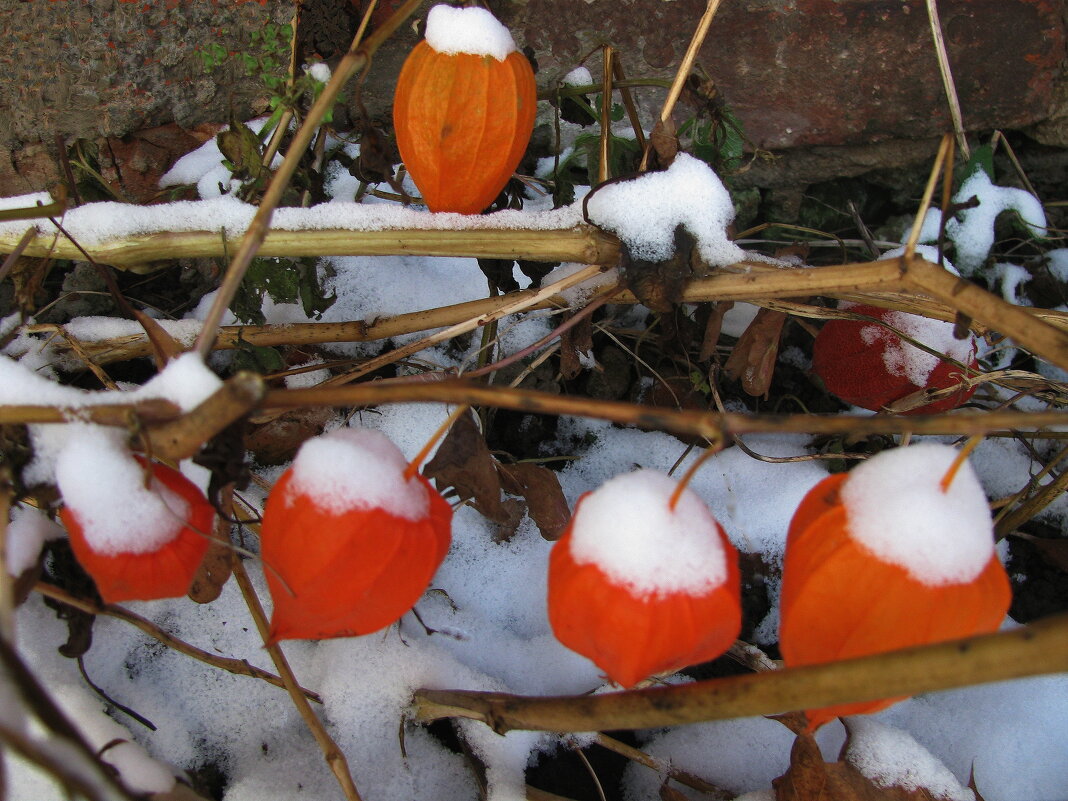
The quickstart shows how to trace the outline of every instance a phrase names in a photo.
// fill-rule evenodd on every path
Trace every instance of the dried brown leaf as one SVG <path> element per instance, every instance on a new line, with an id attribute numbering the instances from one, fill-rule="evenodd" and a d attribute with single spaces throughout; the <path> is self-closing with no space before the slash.
<path id="1" fill-rule="evenodd" d="M 214 537 L 193 579 L 188 595 L 194 602 L 202 604 L 209 603 L 217 599 L 232 573 L 232 555 L 233 549 L 228 539 L 230 522 L 221 517 L 216 517 Z"/>
<path id="2" fill-rule="evenodd" d="M 121 186 L 122 192 L 131 202 L 146 203 L 156 200 L 161 194 L 159 179 L 178 159 L 201 145 L 209 137 L 197 131 L 186 130 L 174 123 L 118 137 L 111 137 L 106 140 L 106 147 L 101 147 L 101 155 L 107 159 L 101 167 L 105 178 Z"/>
<path id="3" fill-rule="evenodd" d="M 698 359 L 703 362 L 711 358 L 715 351 L 721 333 L 723 320 L 726 313 L 735 306 L 733 301 L 720 301 L 713 304 L 706 324 Z"/>
<path id="4" fill-rule="evenodd" d="M 334 412 L 328 408 L 304 408 L 286 412 L 262 425 L 254 428 L 245 435 L 245 445 L 253 454 L 257 462 L 264 465 L 282 464 L 291 460 L 302 443 L 312 437 L 321 434 L 325 426 L 334 417 Z"/>
<path id="5" fill-rule="evenodd" d="M 476 504 L 491 505 L 500 501 L 501 486 L 495 462 L 475 421 L 473 413 L 469 413 L 458 418 L 438 448 L 434 456 L 425 466 L 423 472 L 426 477 L 435 480 L 439 490 L 452 486 L 461 501 L 474 500 Z"/>
<path id="6" fill-rule="evenodd" d="M 9 273 L 10 277 L 15 288 L 15 306 L 26 315 L 33 315 L 38 307 L 39 293 L 53 263 L 51 259 L 37 258 L 25 256 L 20 256 L 14 263 Z"/>
<path id="7" fill-rule="evenodd" d="M 791 766 L 784 775 L 773 781 L 777 801 L 934 801 L 932 794 L 925 788 L 909 790 L 899 787 L 881 787 L 875 784 L 852 765 L 845 761 L 825 762 L 813 736 L 802 732 L 797 737 L 791 752 Z"/>
<path id="8" fill-rule="evenodd" d="M 772 781 L 777 801 L 857 801 L 877 801 L 881 796 L 872 793 L 879 791 L 853 767 L 843 763 L 826 763 L 812 735 L 802 733 L 796 737 L 791 753 L 790 766 L 784 775 Z"/>
<path id="9" fill-rule="evenodd" d="M 471 501 L 474 508 L 500 527 L 495 539 L 500 542 L 511 538 L 524 515 L 523 505 L 515 499 L 502 499 L 502 487 L 496 461 L 490 452 L 472 414 L 468 413 L 456 421 L 432 458 L 424 467 L 424 476 L 435 480 L 439 490 L 451 486 L 462 501 Z"/>
<path id="10" fill-rule="evenodd" d="M 777 715 L 767 716 L 768 719 L 775 720 L 785 726 L 796 735 L 800 735 L 807 727 L 808 722 L 804 712 L 798 711 L 794 711 Z"/>
<path id="11" fill-rule="evenodd" d="M 520 463 L 512 465 L 498 465 L 504 489 L 512 495 L 521 495 L 526 501 L 528 514 L 538 527 L 544 539 L 551 541 L 559 540 L 570 519 L 570 510 L 561 488 L 557 474 L 548 468 L 531 463 Z"/>
<path id="12" fill-rule="evenodd" d="M 574 378 L 580 374 L 584 368 L 579 353 L 591 354 L 593 349 L 593 322 L 587 315 L 578 323 L 564 332 L 560 338 L 561 347 L 560 352 L 560 371 L 563 378 L 567 380 Z"/>
<path id="13" fill-rule="evenodd" d="M 360 153 L 349 170 L 352 175 L 362 181 L 369 183 L 389 182 L 393 179 L 395 159 L 387 145 L 387 140 L 379 128 L 370 123 L 365 123 L 360 141 Z"/>
<path id="14" fill-rule="evenodd" d="M 761 308 L 737 342 L 725 366 L 725 373 L 732 379 L 741 381 L 743 389 L 753 397 L 767 397 L 774 371 L 782 329 L 788 316 L 783 312 Z"/>
<path id="15" fill-rule="evenodd" d="M 1068 574 L 1068 539 L 1053 539 L 1036 537 L 1020 533 L 1016 535 L 1027 539 L 1036 549 L 1047 564 L 1063 572 Z"/>
<path id="16" fill-rule="evenodd" d="M 650 134 L 651 152 L 650 167 L 655 170 L 665 170 L 672 164 L 680 149 L 679 140 L 672 121 L 670 118 L 666 121 L 658 120 Z"/>

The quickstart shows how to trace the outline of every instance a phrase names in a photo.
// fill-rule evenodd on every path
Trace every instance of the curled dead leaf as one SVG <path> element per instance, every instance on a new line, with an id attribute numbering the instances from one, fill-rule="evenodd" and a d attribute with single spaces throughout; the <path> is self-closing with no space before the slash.
<path id="1" fill-rule="evenodd" d="M 570 510 L 555 472 L 542 466 L 527 462 L 510 465 L 500 464 L 498 466 L 504 488 L 511 494 L 521 496 L 526 500 L 528 514 L 538 527 L 544 539 L 554 541 L 559 538 L 570 519 Z"/>
<path id="2" fill-rule="evenodd" d="M 737 342 L 725 366 L 725 372 L 729 378 L 741 381 L 743 389 L 750 395 L 756 397 L 767 397 L 773 376 L 782 330 L 787 318 L 786 313 L 761 308 Z"/>

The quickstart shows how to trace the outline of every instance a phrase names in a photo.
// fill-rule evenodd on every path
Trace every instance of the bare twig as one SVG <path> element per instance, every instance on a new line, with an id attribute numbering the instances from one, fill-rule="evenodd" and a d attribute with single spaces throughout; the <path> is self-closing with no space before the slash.
<path id="1" fill-rule="evenodd" d="M 72 764 L 72 760 L 65 756 L 61 757 L 56 750 L 46 747 L 25 733 L 0 722 L 0 743 L 30 763 L 35 765 L 47 773 L 67 791 L 69 797 L 83 797 L 89 801 L 114 801 L 118 798 L 127 801 L 135 801 L 132 796 L 125 793 L 120 794 L 112 788 L 105 788 L 87 779 L 80 769 L 80 765 Z"/>
<path id="2" fill-rule="evenodd" d="M 937 7 L 937 0 L 926 0 L 926 5 L 940 72 L 949 106 L 954 133 L 960 150 L 965 159 L 970 159 L 970 150 L 963 124 L 959 100 L 949 61 Z"/>
<path id="3" fill-rule="evenodd" d="M 224 657 L 203 650 L 175 637 L 140 615 L 117 605 L 100 605 L 85 599 L 75 597 L 58 587 L 39 581 L 33 588 L 40 594 L 90 614 L 112 617 L 129 623 L 173 650 L 231 673 L 260 679 L 280 688 L 285 688 L 283 681 L 276 675 L 250 664 L 246 660 Z M 320 696 L 312 690 L 301 688 L 303 694 L 316 703 L 322 703 Z"/>
<path id="4" fill-rule="evenodd" d="M 19 258 L 36 236 L 36 230 L 30 226 L 17 242 L 11 251 L 0 265 L 0 281 L 4 280 L 17 262 Z"/>
<path id="5" fill-rule="evenodd" d="M 344 754 L 327 732 L 306 699 L 281 649 L 278 644 L 269 644 L 269 624 L 261 604 L 241 559 L 235 555 L 233 562 L 233 573 L 263 641 L 297 710 L 314 737 L 348 801 L 361 801 Z"/>
<path id="6" fill-rule="evenodd" d="M 14 581 L 8 568 L 7 557 L 7 531 L 14 491 L 10 464 L 0 464 L 0 637 L 14 643 Z"/>
<path id="7" fill-rule="evenodd" d="M 609 169 L 612 94 L 613 66 L 615 60 L 614 49 L 606 44 L 602 49 L 603 69 L 603 86 L 601 106 L 599 152 L 598 183 L 604 183 L 611 177 Z"/>
<path id="8" fill-rule="evenodd" d="M 923 223 L 944 164 L 951 159 L 952 149 L 952 140 L 947 134 L 942 139 L 933 165 L 905 247 L 905 254 L 908 259 L 913 258 L 918 240 L 922 230 Z"/>
<path id="9" fill-rule="evenodd" d="M 583 416 L 709 439 L 756 433 L 861 434 L 967 434 L 1063 427 L 1068 420 L 1063 412 L 965 412 L 926 416 L 788 415 L 717 413 L 667 408 L 479 384 L 460 380 L 403 383 L 381 382 L 351 386 L 268 391 L 261 406 L 265 409 L 329 406 L 344 408 L 373 406 L 384 403 L 445 402 L 510 409 L 530 413 Z"/>
<path id="10" fill-rule="evenodd" d="M 689 772 L 678 768 L 670 763 L 653 757 L 643 751 L 602 733 L 598 733 L 593 741 L 598 745 L 657 772 L 665 775 L 681 784 L 708 795 L 715 801 L 725 801 L 735 797 L 735 793 L 729 793 L 715 785 Z"/>
<path id="11" fill-rule="evenodd" d="M 1008 535 L 1039 513 L 1068 489 L 1068 469 L 1065 469 L 1050 482 L 1041 486 L 1037 492 L 1018 506 L 1005 514 L 996 524 L 995 533 L 999 538 Z"/>
<path id="12" fill-rule="evenodd" d="M 189 412 L 174 420 L 150 427 L 143 432 L 143 441 L 147 449 L 157 457 L 172 460 L 188 458 L 196 454 L 202 445 L 232 423 L 248 414 L 261 400 L 267 388 L 261 376 L 250 372 L 239 372 L 225 382 L 222 387 Z"/>
<path id="13" fill-rule="evenodd" d="M 553 731 L 576 731 L 654 728 L 791 711 L 921 693 L 1068 670 L 1068 614 L 1062 614 L 1014 630 L 843 661 L 667 687 L 596 695 L 556 697 L 528 697 L 497 693 L 451 690 L 417 690 L 414 703 L 416 719 L 428 721 L 445 717 L 462 717 L 482 721 L 501 734 L 514 729 Z"/>
<path id="14" fill-rule="evenodd" d="M 4 679 L 10 682 L 12 688 L 25 705 L 49 732 L 65 741 L 76 756 L 81 758 L 91 769 L 93 776 L 91 782 L 84 769 L 72 771 L 81 774 L 81 782 L 94 788 L 93 792 L 89 797 L 95 799 L 122 799 L 126 801 L 137 801 L 133 795 L 110 769 L 102 763 L 93 749 L 64 711 L 59 707 L 28 666 L 24 663 L 8 640 L 0 636 L 0 663 L 3 667 Z M 38 763 L 49 769 L 58 767 L 56 774 L 65 780 L 71 774 L 47 759 Z M 5 727 L 0 732 L 0 737 L 14 744 L 20 744 L 17 738 L 8 740 L 8 734 L 16 734 Z M 71 767 L 69 758 L 64 760 L 67 769 Z M 84 785 L 75 782 L 74 786 L 79 787 Z"/>
<path id="15" fill-rule="evenodd" d="M 659 118 L 661 122 L 667 124 L 687 78 L 692 70 L 699 50 L 704 41 L 714 16 L 722 0 L 708 0 L 705 12 L 699 21 L 687 50 L 681 61 L 673 82 L 661 110 Z M 643 171 L 647 168 L 652 142 L 648 142 L 644 150 L 642 159 L 638 171 Z"/>
<path id="16" fill-rule="evenodd" d="M 1067 421 L 1064 412 L 965 411 L 929 416 L 784 415 L 766 414 L 717 413 L 675 409 L 487 385 L 458 380 L 445 380 L 434 382 L 378 382 L 355 385 L 267 391 L 258 407 L 263 411 L 322 406 L 343 408 L 369 407 L 387 403 L 457 403 L 510 409 L 531 413 L 584 416 L 713 440 L 720 437 L 760 433 L 838 434 L 844 433 L 937 435 L 992 434 L 1026 430 L 1041 438 L 1051 428 L 1050 436 L 1059 436 Z M 90 406 L 75 412 L 44 406 L 0 407 L 0 423 L 61 423 L 73 420 L 126 427 L 136 406 Z M 157 428 L 150 425 L 143 431 L 156 455 L 167 458 L 185 458 L 200 437 L 181 439 L 156 435 Z M 174 425 L 194 431 L 198 427 L 177 416 Z"/>
<path id="17" fill-rule="evenodd" d="M 820 292 L 824 297 L 833 297 L 953 322 L 958 310 L 921 295 L 887 291 L 902 282 L 896 270 L 883 264 L 874 271 L 868 270 L 869 263 L 798 270 L 776 268 L 757 262 L 744 262 L 716 274 L 691 281 L 680 300 L 689 303 L 724 300 L 741 300 L 803 317 L 830 319 L 846 316 L 838 310 L 778 299 Z M 217 349 L 232 349 L 245 343 L 265 346 L 374 341 L 452 325 L 494 313 L 536 293 L 536 289 L 521 291 L 437 308 L 360 321 L 222 327 L 213 346 Z M 97 341 L 80 339 L 83 352 L 99 364 L 146 356 L 152 352 L 144 334 L 131 334 Z M 1027 307 L 1025 312 L 1063 330 L 1068 330 L 1068 313 Z M 559 297 L 546 297 L 522 307 L 527 311 L 562 307 L 566 303 Z M 620 291 L 607 300 L 613 304 L 632 304 L 638 302 L 632 292 Z M 59 330 L 55 324 L 37 324 L 25 327 L 28 333 L 44 333 Z M 982 324 L 973 322 L 972 329 L 979 335 L 989 330 Z"/>
<path id="18" fill-rule="evenodd" d="M 903 258 L 900 262 L 907 286 L 929 294 L 989 327 L 1010 336 L 1019 346 L 1061 368 L 1068 369 L 1068 334 L 1032 316 L 1022 308 L 1007 302 L 976 285 L 958 277 L 934 264 L 918 258 L 907 261 Z"/>
<path id="19" fill-rule="evenodd" d="M 450 339 L 511 314 L 523 311 L 540 302 L 554 296 L 568 288 L 578 285 L 598 275 L 601 271 L 599 267 L 589 266 L 554 283 L 519 296 L 518 292 L 510 296 L 508 301 L 492 312 L 472 318 L 372 359 L 362 365 L 358 369 L 342 375 L 336 376 L 323 384 L 330 385 L 347 383 L 435 344 Z"/>

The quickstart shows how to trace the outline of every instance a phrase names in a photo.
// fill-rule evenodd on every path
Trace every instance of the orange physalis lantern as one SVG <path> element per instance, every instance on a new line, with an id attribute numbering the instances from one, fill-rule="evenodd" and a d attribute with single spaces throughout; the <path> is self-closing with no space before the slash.
<path id="1" fill-rule="evenodd" d="M 913 346 L 891 331 L 875 322 L 847 319 L 834 319 L 823 325 L 815 339 L 813 351 L 813 372 L 822 380 L 828 391 L 850 404 L 876 412 L 922 389 L 943 389 L 960 385 L 964 371 L 954 364 Z M 916 315 L 864 305 L 845 304 L 843 309 L 880 320 L 957 361 L 974 369 L 977 365 L 975 337 L 970 334 L 965 341 L 953 338 L 953 324 Z M 975 391 L 974 385 L 931 403 L 903 410 L 902 414 L 933 414 L 955 408 L 969 399 Z"/>
<path id="2" fill-rule="evenodd" d="M 994 551 L 993 526 L 986 498 L 972 468 L 948 445 L 922 444 L 882 452 L 846 474 L 833 475 L 816 485 L 801 502 L 790 525 L 785 555 L 781 600 L 780 647 L 787 667 L 824 663 L 995 631 L 1006 615 L 1012 596 L 1007 574 Z M 894 698 L 807 711 L 810 731 L 839 716 L 879 711 L 902 699 Z"/>
<path id="3" fill-rule="evenodd" d="M 197 486 L 173 468 L 106 446 L 103 436 L 71 443 L 57 461 L 57 481 L 66 503 L 58 513 L 66 528 L 75 557 L 94 580 L 104 603 L 181 597 L 187 593 L 208 548 L 216 513 Z"/>
<path id="4" fill-rule="evenodd" d="M 452 508 L 421 474 L 408 475 L 408 465 L 398 448 L 380 432 L 364 429 L 344 429 L 304 442 L 292 466 L 281 476 L 268 497 L 261 526 L 261 551 L 266 579 L 274 604 L 269 640 L 327 638 L 368 634 L 391 624 L 409 610 L 424 592 L 449 549 Z"/>
<path id="5" fill-rule="evenodd" d="M 736 551 L 703 502 L 691 490 L 683 490 L 674 503 L 675 481 L 656 471 L 644 469 L 616 477 L 580 498 L 569 526 L 551 552 L 548 577 L 548 617 L 558 641 L 590 659 L 614 681 L 626 688 L 653 674 L 678 669 L 718 657 L 735 641 L 741 626 L 740 583 Z"/>
<path id="6" fill-rule="evenodd" d="M 536 83 L 527 57 L 516 51 L 511 35 L 487 10 L 477 7 L 459 8 L 437 5 L 427 15 L 426 38 L 413 49 L 402 68 L 395 92 L 393 115 L 397 143 L 402 160 L 430 210 L 477 214 L 489 206 L 497 197 L 520 162 L 532 134 L 536 107 Z"/>

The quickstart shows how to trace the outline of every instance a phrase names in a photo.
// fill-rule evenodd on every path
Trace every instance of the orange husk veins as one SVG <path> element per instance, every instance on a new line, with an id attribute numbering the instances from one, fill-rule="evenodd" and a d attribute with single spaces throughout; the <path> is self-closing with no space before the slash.
<path id="1" fill-rule="evenodd" d="M 430 210 L 477 214 L 490 205 L 498 196 L 522 159 L 533 129 L 536 107 L 536 84 L 530 64 L 522 53 L 512 52 L 501 62 L 490 56 L 463 53 L 443 55 L 422 40 L 410 53 L 400 73 L 394 99 L 394 127 L 401 158 Z"/>
<path id="2" fill-rule="evenodd" d="M 864 341 L 860 331 L 876 323 L 856 320 L 837 319 L 826 322 L 815 339 L 813 350 L 813 372 L 822 380 L 828 391 L 850 404 L 877 412 L 898 400 L 921 389 L 943 389 L 960 384 L 962 369 L 949 362 L 940 360 L 931 373 L 924 388 L 916 385 L 903 375 L 889 373 L 883 358 L 888 342 L 882 337 L 870 343 Z M 905 415 L 938 413 L 956 408 L 970 398 L 977 389 L 973 386 L 940 400 L 900 413 Z M 867 305 L 858 305 L 849 309 L 853 312 L 884 321 L 891 311 Z M 901 341 L 893 332 L 884 331 L 886 337 Z M 973 368 L 978 365 L 973 353 L 969 366 Z"/>
<path id="3" fill-rule="evenodd" d="M 720 530 L 729 570 L 723 584 L 698 596 L 681 592 L 640 596 L 631 589 L 616 583 L 595 563 L 576 563 L 571 551 L 571 526 L 551 551 L 548 578 L 548 615 L 554 634 L 562 644 L 592 660 L 610 679 L 624 687 L 630 687 L 652 674 L 673 671 L 718 657 L 733 644 L 741 627 L 740 582 L 736 552 Z"/>
<path id="4" fill-rule="evenodd" d="M 903 567 L 883 562 L 850 536 L 846 509 L 838 502 L 826 503 L 827 480 L 817 485 L 803 501 L 791 526 L 785 558 L 781 598 L 780 648 L 787 667 L 825 663 L 994 631 L 1005 617 L 1011 600 L 1011 589 L 1006 572 L 995 554 L 977 578 L 968 583 L 931 586 L 914 579 Z M 869 713 L 884 709 L 903 698 L 894 698 L 806 710 L 810 731 L 840 716 Z M 833 476 L 838 482 L 830 489 L 839 490 L 843 479 Z"/>
<path id="5" fill-rule="evenodd" d="M 153 600 L 183 596 L 188 593 L 196 572 L 209 546 L 215 511 L 198 488 L 178 471 L 159 463 L 151 463 L 150 468 L 154 479 L 181 498 L 188 506 L 187 521 L 173 539 L 156 551 L 144 553 L 101 554 L 93 549 L 87 540 L 76 509 L 64 506 L 58 513 L 68 532 L 72 549 L 78 561 L 94 580 L 102 599 L 108 604 L 134 600 Z M 135 457 L 143 466 L 147 462 L 140 457 Z"/>
<path id="6" fill-rule="evenodd" d="M 319 639 L 368 634 L 390 625 L 410 609 L 424 592 L 447 553 L 451 540 L 451 507 L 422 476 L 416 476 L 429 494 L 429 514 L 421 520 L 407 520 L 379 508 L 354 509 L 340 514 L 323 509 L 313 496 L 290 492 L 291 471 L 286 471 L 273 489 L 265 507 L 261 532 L 261 550 L 268 587 L 274 603 L 270 632 L 270 643 L 285 639 Z"/>

